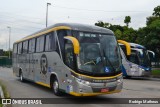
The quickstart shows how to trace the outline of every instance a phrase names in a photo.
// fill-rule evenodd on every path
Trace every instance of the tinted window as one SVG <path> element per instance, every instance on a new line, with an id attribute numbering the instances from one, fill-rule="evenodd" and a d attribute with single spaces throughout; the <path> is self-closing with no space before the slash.
<path id="1" fill-rule="evenodd" d="M 18 54 L 21 54 L 22 52 L 22 42 L 18 44 Z"/>
<path id="2" fill-rule="evenodd" d="M 17 53 L 17 43 L 16 45 L 15 43 L 13 49 L 14 47 L 13 52 L 13 53 Z"/>
<path id="3" fill-rule="evenodd" d="M 29 39 L 29 53 L 31 53 L 35 52 L 35 39 L 31 39 L 30 41 Z"/>
<path id="4" fill-rule="evenodd" d="M 27 53 L 28 51 L 28 41 L 24 41 L 26 42 L 23 42 L 23 53 Z"/>
<path id="5" fill-rule="evenodd" d="M 52 51 L 56 49 L 56 41 L 54 33 L 51 33 L 47 35 L 46 36 L 45 49 L 45 51 Z"/>
<path id="6" fill-rule="evenodd" d="M 44 50 L 44 36 L 40 36 L 42 37 L 38 37 L 36 43 L 36 52 L 43 52 Z"/>

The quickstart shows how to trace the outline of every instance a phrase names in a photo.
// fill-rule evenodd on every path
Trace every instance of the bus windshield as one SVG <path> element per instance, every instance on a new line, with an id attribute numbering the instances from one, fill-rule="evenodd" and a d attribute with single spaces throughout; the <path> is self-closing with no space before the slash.
<path id="1" fill-rule="evenodd" d="M 141 49 L 141 52 L 140 52 L 136 50 L 132 50 L 129 60 L 134 63 L 145 67 L 149 67 L 150 65 L 149 57 L 146 50 L 145 49 Z"/>
<path id="2" fill-rule="evenodd" d="M 77 38 L 78 38 L 80 45 L 80 53 L 77 58 L 78 68 L 80 72 L 90 73 L 94 75 L 103 74 L 112 74 L 116 72 L 120 71 L 120 66 L 121 64 L 119 47 L 118 47 L 116 39 L 113 35 L 102 34 L 92 33 L 78 32 Z"/>
<path id="3" fill-rule="evenodd" d="M 131 54 L 129 58 L 129 62 L 130 60 L 131 62 L 139 65 L 139 55 L 138 55 L 136 50 L 131 50 Z"/>
<path id="4" fill-rule="evenodd" d="M 143 49 L 142 48 L 142 53 L 141 55 L 139 51 L 138 54 L 139 58 L 140 62 L 139 60 L 141 66 L 147 67 L 151 66 L 148 53 L 147 54 L 147 50 Z"/>

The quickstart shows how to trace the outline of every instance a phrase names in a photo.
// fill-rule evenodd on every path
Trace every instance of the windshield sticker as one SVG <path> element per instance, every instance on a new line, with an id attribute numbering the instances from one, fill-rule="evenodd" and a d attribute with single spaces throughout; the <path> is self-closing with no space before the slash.
<path id="1" fill-rule="evenodd" d="M 110 72 L 110 71 L 108 67 L 105 67 L 105 71 L 106 73 Z"/>

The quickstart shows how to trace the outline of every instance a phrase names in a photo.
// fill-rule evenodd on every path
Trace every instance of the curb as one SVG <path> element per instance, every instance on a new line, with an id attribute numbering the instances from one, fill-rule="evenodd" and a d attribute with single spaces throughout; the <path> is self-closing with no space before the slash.
<path id="1" fill-rule="evenodd" d="M 0 87 L 0 96 L 2 100 L 4 98 L 4 94 L 1 86 Z M 6 104 L 3 104 L 2 107 L 6 107 Z"/>

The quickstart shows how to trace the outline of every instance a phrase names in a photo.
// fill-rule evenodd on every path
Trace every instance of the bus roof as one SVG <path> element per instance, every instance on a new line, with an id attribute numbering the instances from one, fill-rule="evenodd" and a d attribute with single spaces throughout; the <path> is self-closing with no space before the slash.
<path id="1" fill-rule="evenodd" d="M 130 43 L 131 47 L 134 48 L 143 49 L 147 49 L 145 47 L 139 44 L 134 43 Z"/>
<path id="2" fill-rule="evenodd" d="M 26 40 L 36 37 L 37 37 L 44 34 L 48 33 L 52 31 L 63 29 L 73 30 L 84 31 L 91 32 L 100 33 L 104 33 L 113 35 L 113 32 L 111 30 L 104 28 L 96 26 L 83 24 L 73 23 L 58 23 L 56 24 L 55 24 L 49 27 L 43 29 L 37 32 L 23 38 L 15 42 L 16 43 Z"/>
<path id="3" fill-rule="evenodd" d="M 130 44 L 131 48 L 143 49 L 147 49 L 145 47 L 139 44 L 133 43 L 131 43 L 127 42 Z M 119 43 L 117 44 L 122 45 L 123 45 L 125 44 Z"/>

